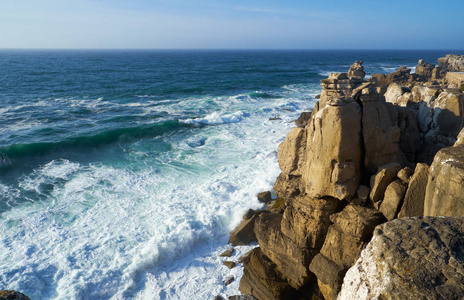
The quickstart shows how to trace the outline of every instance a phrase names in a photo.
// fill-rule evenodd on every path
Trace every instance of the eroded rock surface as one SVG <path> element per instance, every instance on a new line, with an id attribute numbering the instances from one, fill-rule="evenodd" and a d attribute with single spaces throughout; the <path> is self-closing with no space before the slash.
<path id="1" fill-rule="evenodd" d="M 462 299 L 464 291 L 464 218 L 449 218 L 417 217 L 409 219 L 397 219 L 379 226 L 374 232 L 374 236 L 354 266 L 348 270 L 344 279 L 342 288 L 338 300 L 353 299 Z"/>

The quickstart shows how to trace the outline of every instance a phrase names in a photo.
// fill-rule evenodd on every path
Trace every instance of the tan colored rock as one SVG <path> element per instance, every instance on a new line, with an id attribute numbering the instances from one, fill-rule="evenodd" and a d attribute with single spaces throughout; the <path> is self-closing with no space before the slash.
<path id="1" fill-rule="evenodd" d="M 426 190 L 424 206 L 424 216 L 464 216 L 464 146 L 458 144 L 457 146 L 442 149 L 437 153 L 431 166 Z"/>
<path id="2" fill-rule="evenodd" d="M 277 197 L 285 199 L 289 199 L 295 197 L 304 192 L 304 184 L 301 179 L 301 176 L 294 175 L 290 175 L 286 173 L 282 172 L 278 177 L 275 182 L 273 188 L 274 192 Z"/>
<path id="3" fill-rule="evenodd" d="M 271 201 L 272 199 L 272 195 L 270 191 L 264 191 L 266 192 L 262 192 L 257 195 L 258 201 L 263 203 L 267 203 Z"/>
<path id="4" fill-rule="evenodd" d="M 464 94 L 460 90 L 454 89 L 448 89 L 439 94 L 433 105 L 434 110 L 433 119 L 434 124 L 439 128 L 439 133 L 443 135 L 450 135 L 456 137 L 462 128 L 463 124 L 464 108 Z"/>
<path id="5" fill-rule="evenodd" d="M 323 243 L 329 226 L 331 225 L 330 216 L 342 209 L 343 203 L 334 198 L 321 198 L 321 199 L 305 197 L 297 197 L 290 200 L 286 209 L 284 212 L 281 227 L 283 233 L 300 247 L 310 249 L 321 248 Z"/>
<path id="6" fill-rule="evenodd" d="M 388 185 L 396 179 L 397 174 L 401 168 L 400 164 L 396 163 L 390 163 L 379 168 L 379 170 L 376 174 L 371 176 L 370 183 L 371 186 L 370 199 L 375 203 L 383 199 L 385 191 Z"/>
<path id="7" fill-rule="evenodd" d="M 415 103 L 425 102 L 428 106 L 432 106 L 433 103 L 438 96 L 440 92 L 440 86 L 431 86 L 417 85 L 412 88 L 411 93 L 411 101 Z"/>
<path id="8" fill-rule="evenodd" d="M 223 265 L 230 269 L 234 268 L 236 265 L 236 263 L 232 261 L 225 261 L 224 260 Z"/>
<path id="9" fill-rule="evenodd" d="M 271 260 L 276 265 L 276 269 L 288 282 L 291 286 L 297 289 L 308 283 L 311 279 L 311 275 L 307 267 L 313 256 L 310 254 L 309 249 L 301 248 L 288 237 L 282 233 L 281 228 L 282 215 L 278 214 L 268 213 L 260 216 L 255 224 L 255 230 L 257 239 L 263 254 Z"/>
<path id="10" fill-rule="evenodd" d="M 283 213 L 284 210 L 286 206 L 286 200 L 283 198 L 279 197 L 275 199 L 266 204 L 266 208 L 265 210 L 270 212 L 273 213 Z"/>
<path id="11" fill-rule="evenodd" d="M 410 179 L 413 174 L 414 174 L 414 170 L 408 167 L 406 167 L 402 169 L 397 173 L 397 177 L 401 180 L 406 184 L 409 184 Z"/>
<path id="12" fill-rule="evenodd" d="M 389 184 L 385 192 L 383 200 L 379 209 L 388 220 L 392 220 L 396 218 L 398 211 L 400 210 L 407 186 L 403 181 L 398 179 Z"/>
<path id="13" fill-rule="evenodd" d="M 366 74 L 362 65 L 364 63 L 361 61 L 357 61 L 353 64 L 352 64 L 347 74 L 349 78 L 363 79 L 364 78 Z"/>
<path id="14" fill-rule="evenodd" d="M 404 199 L 402 207 L 398 215 L 398 218 L 419 216 L 423 216 L 424 212 L 424 204 L 426 188 L 428 180 L 429 172 L 429 166 L 422 163 L 418 163 L 415 168 L 414 173 L 410 179 L 406 193 Z"/>
<path id="15" fill-rule="evenodd" d="M 364 245 L 369 241 L 376 226 L 386 221 L 383 215 L 376 210 L 354 205 L 348 205 L 342 212 L 332 215 L 331 219 L 334 224 L 330 226 L 323 246 L 319 254 L 315 256 L 310 265 L 310 270 L 317 276 L 319 286 L 326 300 L 327 299 L 336 299 L 342 284 L 345 273 L 355 262 L 359 256 Z"/>
<path id="16" fill-rule="evenodd" d="M 254 230 L 255 222 L 258 216 L 264 213 L 269 213 L 265 211 L 256 211 L 249 209 L 243 217 L 242 221 L 230 234 L 229 243 L 233 245 L 246 245 L 256 240 L 256 236 Z"/>
<path id="17" fill-rule="evenodd" d="M 360 185 L 358 188 L 356 193 L 358 198 L 364 202 L 368 199 L 369 195 L 369 187 L 364 185 Z"/>
<path id="18" fill-rule="evenodd" d="M 321 109 L 313 118 L 307 128 L 307 165 L 303 174 L 303 181 L 305 185 L 306 191 L 310 196 L 318 198 L 326 196 L 330 196 L 340 199 L 351 199 L 355 193 L 360 181 L 361 153 L 362 153 L 361 140 L 361 111 L 359 106 L 354 100 L 346 99 L 345 103 L 336 106 L 328 105 Z"/>
<path id="19" fill-rule="evenodd" d="M 439 66 L 438 66 L 442 75 L 446 74 L 446 72 L 464 72 L 464 55 L 454 55 L 450 54 L 445 57 L 438 58 L 438 62 Z"/>
<path id="20" fill-rule="evenodd" d="M 407 87 L 400 86 L 400 85 L 396 83 L 393 83 L 389 85 L 387 90 L 385 94 L 385 100 L 386 102 L 401 106 L 406 107 L 411 99 L 411 89 Z"/>
<path id="21" fill-rule="evenodd" d="M 278 160 L 280 169 L 285 173 L 289 174 L 293 172 L 298 174 L 302 171 L 297 170 L 300 169 L 299 163 L 300 164 L 305 160 L 306 146 L 306 130 L 303 128 L 297 127 L 292 129 L 283 142 L 279 145 L 278 150 Z"/>
<path id="22" fill-rule="evenodd" d="M 296 292 L 287 282 L 287 281 L 280 277 L 279 273 L 276 269 L 276 265 L 265 256 L 259 247 L 252 250 L 250 254 L 244 259 L 244 273 L 241 279 L 239 289 L 241 293 L 251 295 L 258 299 L 291 299 L 295 297 Z"/>

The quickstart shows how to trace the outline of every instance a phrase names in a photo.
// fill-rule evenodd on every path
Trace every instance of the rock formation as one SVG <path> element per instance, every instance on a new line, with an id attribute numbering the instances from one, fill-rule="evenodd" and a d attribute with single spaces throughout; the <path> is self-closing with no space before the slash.
<path id="1" fill-rule="evenodd" d="M 445 218 L 417 217 L 409 219 L 398 219 L 379 226 L 375 229 L 373 239 L 362 252 L 358 261 L 346 274 L 338 300 L 351 299 L 462 299 L 464 291 L 464 218 Z"/>
<path id="2" fill-rule="evenodd" d="M 464 111 L 464 94 L 459 89 L 446 87 L 446 72 L 460 70 L 464 57 L 449 56 L 439 61 L 438 67 L 420 60 L 415 73 L 403 67 L 388 75 L 375 74 L 367 81 L 361 61 L 355 62 L 347 73 L 333 73 L 327 79 L 321 80 L 322 93 L 311 114 L 306 114 L 278 148 L 279 165 L 282 171 L 274 185 L 274 192 L 278 198 L 270 202 L 266 210 L 247 214 L 242 223 L 231 235 L 231 242 L 243 230 L 245 238 L 256 238 L 259 245 L 244 261 L 244 274 L 240 283 L 240 290 L 259 299 L 285 299 L 318 297 L 335 300 L 339 294 L 347 299 L 368 299 L 377 292 L 386 299 L 400 287 L 399 282 L 373 289 L 369 282 L 382 279 L 370 278 L 368 272 L 376 266 L 383 276 L 404 276 L 411 269 L 402 268 L 399 259 L 404 257 L 414 268 L 414 277 L 408 278 L 406 283 L 417 295 L 426 294 L 429 288 L 434 295 L 451 296 L 464 292 L 461 254 L 451 254 L 464 238 L 453 239 L 445 227 L 452 226 L 462 234 L 463 220 L 426 218 L 397 220 L 398 217 L 443 216 L 464 216 L 464 130 L 462 131 Z M 430 259 L 448 257 L 443 266 L 412 264 L 421 254 Z M 375 238 L 370 242 L 375 226 L 387 222 L 376 230 Z M 385 254 L 391 256 L 384 267 Z M 427 243 L 420 242 L 420 238 L 426 239 Z M 409 241 L 409 234 L 416 236 Z M 415 243 L 422 247 L 414 248 Z"/>

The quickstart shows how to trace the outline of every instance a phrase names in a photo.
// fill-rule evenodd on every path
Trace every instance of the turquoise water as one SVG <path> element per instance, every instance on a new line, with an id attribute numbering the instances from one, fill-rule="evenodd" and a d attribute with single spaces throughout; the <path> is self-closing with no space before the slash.
<path id="1" fill-rule="evenodd" d="M 313 107 L 316 95 L 320 92 L 319 81 L 332 72 L 346 71 L 355 60 L 363 60 L 366 73 L 388 73 L 400 66 L 414 67 L 420 58 L 432 62 L 451 51 L 133 51 L 48 51 L 2 50 L 0 54 L 0 256 L 0 288 L 19 290 L 36 299 L 209 299 L 219 294 L 226 296 L 237 293 L 241 268 L 227 269 L 218 256 L 227 246 L 228 234 L 248 208 L 259 208 L 256 193 L 270 188 L 279 173 L 276 155 L 277 146 L 293 126 L 300 112 Z M 231 274 L 238 279 L 225 287 L 221 281 Z M 237 250 L 237 257 L 249 248 Z"/>

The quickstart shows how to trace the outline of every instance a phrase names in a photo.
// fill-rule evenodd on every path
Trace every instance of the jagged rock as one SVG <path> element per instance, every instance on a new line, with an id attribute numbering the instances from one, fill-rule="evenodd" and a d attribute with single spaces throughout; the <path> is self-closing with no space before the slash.
<path id="1" fill-rule="evenodd" d="M 337 199 L 328 197 L 319 199 L 315 198 L 302 197 L 298 197 L 290 200 L 288 206 L 284 212 L 281 227 L 282 232 L 301 248 L 318 249 L 322 247 L 328 228 L 331 224 L 330 217 L 331 215 L 340 211 L 343 207 L 344 203 Z"/>
<path id="2" fill-rule="evenodd" d="M 225 300 L 222 296 L 218 295 L 213 299 L 216 300 Z"/>
<path id="3" fill-rule="evenodd" d="M 235 250 L 234 248 L 231 248 L 227 250 L 220 254 L 221 257 L 231 257 Z"/>
<path id="4" fill-rule="evenodd" d="M 29 300 L 31 299 L 27 296 L 19 292 L 12 290 L 1 290 L 0 293 L 0 300 Z"/>
<path id="5" fill-rule="evenodd" d="M 442 76 L 448 72 L 464 72 L 464 55 L 447 55 L 444 57 L 438 58 L 438 62 L 439 66 L 438 67 Z"/>
<path id="6" fill-rule="evenodd" d="M 296 125 L 301 128 L 305 128 L 307 125 L 311 117 L 312 113 L 313 112 L 302 112 L 299 117 L 295 122 Z"/>
<path id="7" fill-rule="evenodd" d="M 401 180 L 406 184 L 409 184 L 410 179 L 413 174 L 414 174 L 414 170 L 408 167 L 406 167 L 402 169 L 397 173 L 397 177 Z"/>
<path id="8" fill-rule="evenodd" d="M 357 61 L 353 64 L 352 64 L 347 74 L 349 78 L 363 79 L 364 78 L 366 74 L 362 65 L 364 63 L 361 61 Z"/>
<path id="9" fill-rule="evenodd" d="M 301 176 L 297 175 L 291 175 L 287 173 L 282 172 L 277 178 L 274 184 L 273 189 L 276 196 L 285 199 L 289 199 L 296 196 L 300 195 L 304 190 L 304 185 L 302 181 Z"/>
<path id="10" fill-rule="evenodd" d="M 405 194 L 407 186 L 403 181 L 398 179 L 389 184 L 385 192 L 384 197 L 379 209 L 388 220 L 393 220 L 396 216 L 401 207 L 403 198 Z"/>
<path id="11" fill-rule="evenodd" d="M 464 146 L 458 143 L 456 146 L 442 149 L 437 153 L 431 166 L 426 191 L 424 205 L 424 216 L 464 216 Z"/>
<path id="12" fill-rule="evenodd" d="M 292 129 L 283 142 L 279 145 L 278 150 L 278 160 L 280 169 L 285 173 L 289 174 L 294 173 L 294 175 L 301 175 L 301 169 L 300 165 L 304 160 L 306 152 L 306 130 L 302 128 L 297 127 Z"/>
<path id="13" fill-rule="evenodd" d="M 280 275 L 276 269 L 276 265 L 264 255 L 259 247 L 252 250 L 248 258 L 244 260 L 244 273 L 240 282 L 239 290 L 244 294 L 248 294 L 259 299 L 292 299 L 296 293 L 296 292 Z"/>
<path id="14" fill-rule="evenodd" d="M 286 202 L 284 198 L 279 197 L 275 199 L 274 199 L 270 202 L 266 204 L 266 211 L 273 213 L 283 213 L 284 210 L 286 206 Z"/>
<path id="15" fill-rule="evenodd" d="M 235 267 L 236 265 L 236 263 L 232 261 L 224 261 L 223 264 L 224 265 L 228 268 L 231 269 Z"/>
<path id="16" fill-rule="evenodd" d="M 305 184 L 306 191 L 310 196 L 319 198 L 326 196 L 331 196 L 340 199 L 351 199 L 354 195 L 359 184 L 360 178 L 361 156 L 362 152 L 361 139 L 361 110 L 359 105 L 351 98 L 336 106 L 328 105 L 320 109 L 317 114 L 313 117 L 307 128 L 307 165 L 302 177 Z"/>
<path id="17" fill-rule="evenodd" d="M 398 218 L 420 216 L 424 216 L 424 204 L 426 188 L 428 180 L 429 172 L 429 167 L 427 164 L 419 163 L 415 167 L 414 173 L 410 179 L 406 193 L 404 199 L 402 207 L 398 215 Z"/>
<path id="18" fill-rule="evenodd" d="M 283 215 L 279 214 L 270 213 L 261 215 L 256 222 L 255 227 L 256 236 L 262 252 L 275 264 L 277 269 L 280 273 L 288 282 L 293 288 L 299 288 L 309 282 L 310 278 L 310 274 L 307 267 L 312 257 L 308 249 L 300 247 L 291 239 L 281 232 L 281 225 Z"/>
<path id="19" fill-rule="evenodd" d="M 430 63 L 424 63 L 424 60 L 422 59 L 420 60 L 419 60 L 415 70 L 415 74 L 428 78 L 432 78 L 432 74 L 435 67 L 435 65 Z"/>
<path id="20" fill-rule="evenodd" d="M 356 263 L 346 274 L 338 300 L 352 299 L 461 299 L 464 294 L 464 218 L 448 218 L 417 217 L 409 219 L 397 219 L 379 226 L 374 232 L 374 236 Z"/>
<path id="21" fill-rule="evenodd" d="M 365 151 L 364 160 L 364 165 L 368 173 L 373 174 L 381 166 L 391 162 L 400 162 L 400 155 L 399 144 L 401 132 L 396 123 L 397 115 L 396 109 L 391 110 L 394 116 L 391 116 L 388 105 L 381 101 L 381 95 L 377 93 L 377 97 L 371 97 L 374 95 L 361 95 L 361 100 L 363 104 L 362 125 L 362 131 Z"/>
<path id="22" fill-rule="evenodd" d="M 319 254 L 315 256 L 311 263 L 309 269 L 318 277 L 318 284 L 321 291 L 326 299 L 336 299 L 338 293 L 341 287 L 345 272 L 354 264 L 360 253 L 364 245 L 369 241 L 376 226 L 386 221 L 383 215 L 376 210 L 355 205 L 348 205 L 342 212 L 332 215 L 330 218 L 334 224 L 330 226 L 323 246 Z"/>
<path id="23" fill-rule="evenodd" d="M 232 283 L 235 279 L 236 278 L 232 275 L 230 275 L 226 277 L 223 281 L 224 285 L 226 286 Z"/>
<path id="24" fill-rule="evenodd" d="M 258 201 L 263 203 L 267 203 L 271 201 L 272 200 L 272 196 L 270 191 L 264 191 L 266 192 L 262 192 L 257 195 Z"/>
<path id="25" fill-rule="evenodd" d="M 434 110 L 433 117 L 433 122 L 436 127 L 438 127 L 439 133 L 443 135 L 448 135 L 456 137 L 460 131 L 462 127 L 463 123 L 464 109 L 464 94 L 460 90 L 456 89 L 447 89 L 439 94 L 433 105 Z"/>
<path id="26" fill-rule="evenodd" d="M 264 213 L 269 213 L 265 211 L 254 211 L 250 209 L 245 213 L 244 217 L 241 222 L 230 234 L 229 243 L 236 246 L 239 245 L 246 245 L 256 240 L 256 236 L 254 230 L 255 222 L 258 216 Z"/>
<path id="27" fill-rule="evenodd" d="M 401 86 L 399 84 L 395 83 L 391 83 L 388 87 L 386 92 L 384 96 L 385 96 L 385 100 L 386 102 L 401 106 L 406 107 L 411 99 L 411 89 L 407 87 Z"/>
<path id="28" fill-rule="evenodd" d="M 400 164 L 396 163 L 391 163 L 383 166 L 379 168 L 379 170 L 376 174 L 371 176 L 370 180 L 371 190 L 370 195 L 370 199 L 375 203 L 383 199 L 385 191 L 388 185 L 396 179 L 397 174 L 401 168 Z"/>

